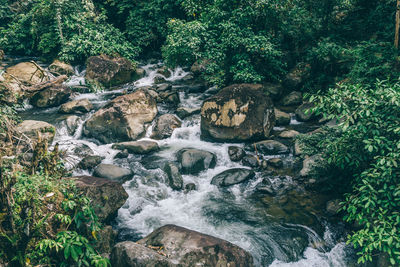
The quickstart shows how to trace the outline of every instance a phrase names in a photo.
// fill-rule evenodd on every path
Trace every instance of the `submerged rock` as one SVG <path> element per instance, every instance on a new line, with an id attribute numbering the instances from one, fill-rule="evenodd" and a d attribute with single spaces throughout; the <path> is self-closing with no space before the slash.
<path id="1" fill-rule="evenodd" d="M 246 84 L 237 84 L 224 88 L 215 95 L 204 101 L 201 112 L 201 134 L 202 138 L 220 141 L 227 141 L 238 142 L 264 138 L 269 136 L 275 122 L 273 104 L 270 98 L 264 93 L 262 85 Z"/>
<path id="2" fill-rule="evenodd" d="M 255 173 L 251 170 L 242 168 L 237 168 L 233 169 L 230 169 L 223 172 L 213 177 L 211 183 L 212 184 L 223 187 L 229 186 L 241 183 L 250 179 L 254 177 Z"/>
<path id="3" fill-rule="evenodd" d="M 150 123 L 154 119 L 157 114 L 157 109 L 156 102 L 146 90 L 137 90 L 134 93 L 120 96 L 111 101 L 104 107 L 96 112 L 84 125 L 84 133 L 86 136 L 93 137 L 104 143 L 108 143 L 128 141 L 133 141 L 143 136 L 146 129 L 146 123 Z"/>
<path id="4" fill-rule="evenodd" d="M 183 179 L 179 171 L 179 166 L 178 168 L 177 164 L 170 162 L 171 163 L 166 163 L 164 167 L 164 171 L 165 171 L 168 177 L 170 187 L 175 190 L 181 190 L 183 187 Z"/>
<path id="5" fill-rule="evenodd" d="M 273 140 L 264 140 L 266 141 L 262 141 L 255 143 L 256 149 L 257 147 L 257 152 L 266 155 L 286 154 L 289 153 L 289 148 L 285 145 L 277 141 Z M 251 149 L 255 151 L 254 146 L 250 146 Z"/>
<path id="6" fill-rule="evenodd" d="M 79 99 L 81 100 L 76 100 L 68 102 L 62 105 L 61 106 L 59 110 L 60 113 L 70 114 L 73 113 L 77 113 L 79 114 L 86 113 L 90 112 L 93 108 L 93 106 L 89 100 L 87 99 Z"/>
<path id="7" fill-rule="evenodd" d="M 86 79 L 96 83 L 100 83 L 102 86 L 109 87 L 126 83 L 133 81 L 141 77 L 139 72 L 137 75 L 135 65 L 130 61 L 122 57 L 113 57 L 106 55 L 101 55 L 99 56 L 95 56 L 89 57 L 86 63 L 87 68 L 86 71 Z"/>
<path id="8" fill-rule="evenodd" d="M 121 184 L 108 180 L 100 178 L 89 176 L 82 176 L 78 177 L 68 178 L 70 179 L 74 179 L 76 183 L 77 188 L 81 191 L 92 200 L 92 205 L 97 215 L 101 222 L 109 222 L 116 217 L 118 211 L 122 206 L 128 198 L 128 195 L 124 189 Z"/>
<path id="9" fill-rule="evenodd" d="M 159 149 L 158 143 L 153 141 L 147 141 L 143 140 L 141 141 L 133 141 L 127 142 L 117 143 L 112 146 L 113 149 L 124 150 L 126 149 L 129 153 L 140 154 L 147 154 L 153 152 L 160 150 Z"/>
<path id="10" fill-rule="evenodd" d="M 108 164 L 100 164 L 94 169 L 94 173 L 93 175 L 113 181 L 117 182 L 122 183 L 129 179 L 133 176 L 133 174 L 131 170 L 114 165 Z"/>
<path id="11" fill-rule="evenodd" d="M 182 122 L 175 116 L 171 114 L 165 114 L 156 119 L 155 125 L 151 138 L 156 139 L 164 139 L 170 137 L 175 129 L 181 127 Z"/>
<path id="12" fill-rule="evenodd" d="M 228 149 L 228 154 L 231 161 L 236 162 L 240 161 L 245 156 L 245 152 L 243 148 L 236 146 L 229 146 Z"/>
<path id="13" fill-rule="evenodd" d="M 38 140 L 38 135 L 40 135 L 42 139 L 47 139 L 47 140 L 50 144 L 53 140 L 56 132 L 56 128 L 52 125 L 46 122 L 42 121 L 28 120 L 26 120 L 17 125 L 16 130 L 29 138 L 34 142 Z"/>
<path id="14" fill-rule="evenodd" d="M 254 266 L 251 254 L 239 247 L 227 241 L 181 227 L 174 225 L 166 225 L 151 233 L 151 234 L 137 242 L 138 244 L 150 247 L 160 247 L 165 259 L 169 261 L 185 267 L 200 266 L 209 266 L 228 267 L 232 266 L 243 267 L 250 267 Z M 115 258 L 112 254 L 111 259 Z M 136 266 L 134 265 L 124 265 L 127 266 Z M 165 266 L 163 265 L 153 265 L 156 266 Z"/>
<path id="15" fill-rule="evenodd" d="M 50 72 L 56 75 L 64 75 L 71 76 L 74 74 L 74 70 L 72 66 L 71 65 L 66 63 L 59 60 L 54 60 L 54 61 L 48 68 Z"/>
<path id="16" fill-rule="evenodd" d="M 216 165 L 216 156 L 212 153 L 207 151 L 196 149 L 188 148 L 186 149 L 182 149 L 177 152 L 177 159 L 181 166 L 182 173 L 187 174 L 196 174 L 202 171 L 210 168 L 214 168 Z"/>

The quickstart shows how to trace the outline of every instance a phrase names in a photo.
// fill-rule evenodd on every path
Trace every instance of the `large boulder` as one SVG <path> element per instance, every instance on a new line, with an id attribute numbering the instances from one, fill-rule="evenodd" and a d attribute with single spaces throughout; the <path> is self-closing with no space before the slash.
<path id="1" fill-rule="evenodd" d="M 10 67 L 6 69 L 6 73 L 25 85 L 35 85 L 40 83 L 45 82 L 50 80 L 50 78 L 45 71 L 45 70 L 35 63 L 33 62 L 22 62 L 18 64 Z"/>
<path id="2" fill-rule="evenodd" d="M 34 141 L 34 142 L 38 140 L 38 136 L 40 135 L 42 139 L 47 139 L 49 143 L 51 143 L 54 137 L 56 132 L 56 128 L 52 125 L 46 122 L 42 121 L 28 120 L 26 120 L 17 125 L 16 130 Z"/>
<path id="3" fill-rule="evenodd" d="M 50 87 L 36 93 L 31 97 L 30 102 L 33 106 L 41 108 L 45 108 L 58 106 L 68 101 L 70 96 L 72 92 L 71 89 L 65 86 L 59 85 L 61 86 Z"/>
<path id="4" fill-rule="evenodd" d="M 74 74 L 74 70 L 72 66 L 71 65 L 66 63 L 59 60 L 54 60 L 54 61 L 48 68 L 50 72 L 56 75 L 64 75 L 71 76 Z"/>
<path id="5" fill-rule="evenodd" d="M 117 143 L 112 146 L 113 149 L 124 150 L 126 149 L 129 153 L 140 154 L 146 154 L 160 150 L 159 149 L 158 142 L 150 141 L 140 140 L 142 141 L 133 141 L 127 142 Z"/>
<path id="6" fill-rule="evenodd" d="M 114 165 L 108 164 L 99 164 L 94 170 L 94 171 L 93 175 L 113 181 L 122 183 L 123 182 L 124 182 L 133 176 L 133 174 L 131 170 Z"/>
<path id="7" fill-rule="evenodd" d="M 110 259 L 111 265 L 115 267 L 179 267 L 173 263 L 166 257 L 159 253 L 155 250 L 138 244 L 134 242 L 128 241 L 118 243 L 113 247 Z"/>
<path id="8" fill-rule="evenodd" d="M 156 120 L 154 129 L 151 137 L 154 139 L 164 139 L 170 137 L 175 129 L 180 127 L 182 123 L 181 122 L 177 117 L 171 114 L 165 114 L 161 116 Z"/>
<path id="9" fill-rule="evenodd" d="M 177 159 L 181 166 L 182 173 L 187 174 L 196 174 L 202 171 L 210 168 L 214 168 L 216 165 L 216 156 L 212 153 L 207 151 L 196 149 L 188 148 L 178 150 L 177 155 Z"/>
<path id="10" fill-rule="evenodd" d="M 160 250 L 166 259 L 181 266 L 187 267 L 196 266 L 210 266 L 227 267 L 231 266 L 240 267 L 249 267 L 254 266 L 252 255 L 239 247 L 231 243 L 221 239 L 181 227 L 174 225 L 166 225 L 156 230 L 146 237 L 136 243 L 150 247 L 160 247 Z M 159 266 L 163 265 L 155 265 Z"/>
<path id="11" fill-rule="evenodd" d="M 202 138 L 220 141 L 238 142 L 265 138 L 269 136 L 275 122 L 273 104 L 271 100 L 265 93 L 262 85 L 252 84 L 236 84 L 224 88 L 215 95 L 206 100 L 203 104 L 201 112 L 201 132 Z"/>
<path id="12" fill-rule="evenodd" d="M 70 114 L 72 113 L 76 113 L 80 114 L 89 112 L 93 109 L 93 105 L 92 104 L 88 99 L 78 99 L 80 100 L 76 100 L 68 102 L 62 105 L 61 106 L 59 110 L 60 113 Z"/>
<path id="13" fill-rule="evenodd" d="M 258 152 L 265 155 L 271 155 L 282 154 L 286 154 L 290 152 L 289 148 L 285 145 L 277 141 L 273 140 L 264 140 L 266 141 L 262 141 L 255 143 L 255 146 Z M 251 146 L 251 149 L 255 151 L 254 146 Z"/>
<path id="14" fill-rule="evenodd" d="M 105 87 L 109 87 L 126 83 L 133 81 L 139 78 L 139 76 L 136 72 L 136 66 L 132 62 L 127 59 L 120 57 L 113 57 L 105 55 L 101 55 L 99 56 L 93 56 L 89 58 L 86 63 L 87 68 L 85 78 L 93 82 L 98 83 Z"/>
<path id="15" fill-rule="evenodd" d="M 211 184 L 218 185 L 216 186 L 224 187 L 233 185 L 241 183 L 254 177 L 255 173 L 251 170 L 242 168 L 237 168 L 233 169 L 230 169 L 218 174 L 212 178 Z"/>
<path id="16" fill-rule="evenodd" d="M 128 198 L 128 195 L 124 189 L 121 184 L 105 179 L 94 177 L 88 176 L 72 177 L 71 179 L 74 179 L 77 187 L 83 194 L 89 197 L 92 201 L 92 205 L 96 214 L 102 222 L 108 222 L 115 218 L 118 211 L 122 206 Z"/>
<path id="17" fill-rule="evenodd" d="M 137 90 L 134 93 L 120 96 L 111 101 L 103 108 L 97 111 L 84 125 L 84 134 L 89 137 L 93 137 L 104 143 L 108 143 L 128 141 L 132 141 L 136 140 L 144 135 L 146 129 L 145 126 L 153 120 L 157 114 L 157 109 L 156 102 L 146 90 Z"/>

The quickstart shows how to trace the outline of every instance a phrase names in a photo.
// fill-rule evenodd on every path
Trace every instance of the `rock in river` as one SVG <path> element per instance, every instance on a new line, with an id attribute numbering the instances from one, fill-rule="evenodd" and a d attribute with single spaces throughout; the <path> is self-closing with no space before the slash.
<path id="1" fill-rule="evenodd" d="M 116 215 L 118 210 L 120 209 L 127 199 L 128 195 L 124 189 L 121 184 L 105 179 L 95 177 L 87 176 L 82 176 L 78 177 L 69 178 L 75 180 L 77 188 L 81 191 L 92 200 L 92 205 L 96 214 L 102 222 L 108 222 L 112 220 Z"/>
<path id="2" fill-rule="evenodd" d="M 223 172 L 213 177 L 211 183 L 212 184 L 223 187 L 229 186 L 241 183 L 254 177 L 255 173 L 251 170 L 242 168 L 233 168 L 235 169 L 230 169 Z"/>
<path id="3" fill-rule="evenodd" d="M 257 147 L 257 152 L 261 153 L 265 155 L 271 155 L 282 154 L 286 154 L 290 152 L 289 148 L 285 145 L 277 141 L 273 140 L 264 140 L 266 141 L 262 141 L 255 143 L 256 149 Z M 254 146 L 250 146 L 251 149 L 254 150 Z"/>
<path id="4" fill-rule="evenodd" d="M 271 100 L 264 92 L 262 85 L 246 84 L 235 84 L 222 89 L 215 95 L 204 101 L 201 112 L 201 134 L 202 138 L 220 141 L 239 142 L 258 139 L 262 139 L 269 136 L 275 122 L 273 104 Z"/>
<path id="5" fill-rule="evenodd" d="M 133 176 L 133 174 L 131 170 L 114 165 L 108 164 L 100 164 L 95 168 L 94 173 L 95 176 L 111 180 L 112 181 L 123 183 L 124 182 Z"/>
<path id="6" fill-rule="evenodd" d="M 112 146 L 113 149 L 124 150 L 126 149 L 129 153 L 140 154 L 146 154 L 160 150 L 159 149 L 159 147 L 157 143 L 158 142 L 141 140 L 142 141 L 133 141 L 127 142 L 117 143 Z"/>
<path id="7" fill-rule="evenodd" d="M 196 149 L 188 148 L 186 149 L 182 149 L 177 152 L 177 157 L 178 161 L 181 165 L 182 173 L 187 174 L 196 174 L 202 171 L 210 168 L 214 168 L 216 164 L 216 156 L 212 153 L 207 151 Z"/>
<path id="8" fill-rule="evenodd" d="M 181 122 L 177 117 L 171 114 L 165 114 L 157 118 L 154 129 L 153 128 L 153 133 L 151 137 L 155 139 L 162 139 L 170 137 L 175 129 L 180 127 L 182 123 Z"/>
<path id="9" fill-rule="evenodd" d="M 55 127 L 47 122 L 30 120 L 26 120 L 17 125 L 16 130 L 21 133 L 25 135 L 33 141 L 36 141 L 38 138 L 38 134 L 40 134 L 42 139 L 47 139 L 49 143 L 51 143 L 55 135 L 56 131 Z"/>
<path id="10" fill-rule="evenodd" d="M 92 110 L 93 109 L 93 105 L 91 103 L 88 99 L 81 99 L 77 100 L 71 101 L 62 105 L 61 106 L 59 110 L 60 113 L 64 113 L 68 114 L 75 113 L 86 113 Z"/>
<path id="11" fill-rule="evenodd" d="M 146 123 L 150 123 L 154 119 L 157 114 L 157 109 L 156 102 L 146 90 L 138 90 L 131 94 L 119 96 L 111 101 L 104 107 L 96 112 L 84 125 L 84 133 L 86 136 L 93 137 L 104 143 L 108 143 L 128 141 L 134 141 L 144 135 Z"/>
<path id="12" fill-rule="evenodd" d="M 234 162 L 240 161 L 245 155 L 245 152 L 243 148 L 236 146 L 229 146 L 228 148 L 228 152 L 230 160 Z"/>
<path id="13" fill-rule="evenodd" d="M 68 87 L 61 85 L 56 85 L 44 89 L 44 90 L 40 91 L 36 93 L 31 97 L 30 102 L 33 106 L 41 108 L 55 107 L 60 105 L 68 101 L 70 96 L 72 92 Z"/>
<path id="14" fill-rule="evenodd" d="M 166 163 L 164 167 L 164 171 L 165 171 L 168 177 L 170 187 L 175 190 L 181 190 L 183 187 L 183 179 L 179 171 L 177 164 L 170 162 L 171 163 Z"/>

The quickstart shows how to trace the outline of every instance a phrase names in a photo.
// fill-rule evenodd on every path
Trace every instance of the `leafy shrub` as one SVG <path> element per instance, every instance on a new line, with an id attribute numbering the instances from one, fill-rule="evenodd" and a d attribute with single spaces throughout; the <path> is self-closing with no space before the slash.
<path id="1" fill-rule="evenodd" d="M 377 251 L 388 254 L 391 264 L 400 265 L 400 235 L 397 230 L 400 225 L 400 170 L 399 166 L 400 150 L 400 127 L 398 123 L 400 119 L 400 82 L 394 83 L 386 81 L 379 81 L 372 87 L 365 87 L 361 85 L 343 84 L 331 89 L 326 94 L 310 97 L 318 106 L 314 109 L 318 113 L 323 113 L 329 119 L 341 120 L 337 128 L 341 133 L 338 137 L 322 138 L 319 144 L 325 162 L 339 170 L 344 170 L 347 176 L 341 178 L 350 180 L 352 185 L 351 192 L 346 195 L 346 200 L 343 204 L 343 209 L 346 213 L 345 220 L 352 223 L 356 222 L 360 226 L 348 239 L 359 251 L 359 262 L 371 261 L 373 256 Z"/>

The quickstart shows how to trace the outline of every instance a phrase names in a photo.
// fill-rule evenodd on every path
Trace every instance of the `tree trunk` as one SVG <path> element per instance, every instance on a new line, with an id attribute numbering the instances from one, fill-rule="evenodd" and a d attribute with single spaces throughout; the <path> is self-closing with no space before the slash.
<path id="1" fill-rule="evenodd" d="M 394 45 L 396 49 L 398 49 L 399 43 L 399 34 L 400 18 L 400 0 L 397 0 L 396 11 L 396 17 L 395 32 L 395 36 Z"/>

